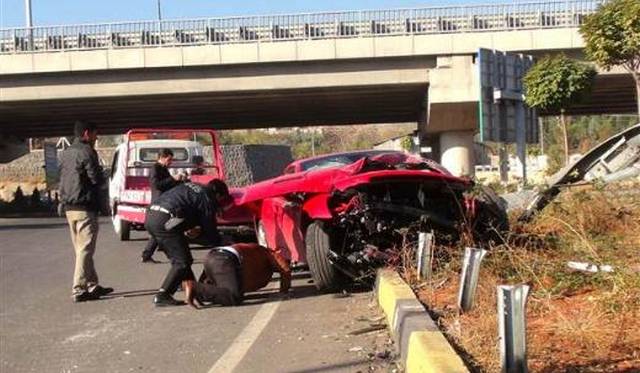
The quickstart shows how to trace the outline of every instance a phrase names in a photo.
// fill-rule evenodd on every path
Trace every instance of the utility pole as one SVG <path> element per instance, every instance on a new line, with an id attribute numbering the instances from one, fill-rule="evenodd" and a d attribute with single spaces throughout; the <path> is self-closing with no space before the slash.
<path id="1" fill-rule="evenodd" d="M 29 50 L 33 49 L 33 29 L 32 31 L 33 26 L 32 17 L 31 4 L 31 0 L 25 0 L 25 16 L 26 26 L 28 30 Z"/>
<path id="2" fill-rule="evenodd" d="M 157 0 L 157 8 L 158 20 L 160 21 L 162 20 L 161 7 L 161 0 Z"/>

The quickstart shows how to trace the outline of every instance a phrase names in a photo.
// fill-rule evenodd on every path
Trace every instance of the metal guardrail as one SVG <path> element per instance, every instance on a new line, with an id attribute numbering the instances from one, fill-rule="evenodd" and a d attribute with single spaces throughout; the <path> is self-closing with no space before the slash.
<path id="1" fill-rule="evenodd" d="M 221 18 L 151 21 L 0 29 L 0 54 L 25 53 L 72 50 L 217 44 L 287 41 L 295 40 L 390 36 L 400 35 L 454 33 L 571 27 L 577 27 L 606 0 L 573 0 L 487 5 L 419 8 L 411 9 L 351 11 L 340 12 Z"/>

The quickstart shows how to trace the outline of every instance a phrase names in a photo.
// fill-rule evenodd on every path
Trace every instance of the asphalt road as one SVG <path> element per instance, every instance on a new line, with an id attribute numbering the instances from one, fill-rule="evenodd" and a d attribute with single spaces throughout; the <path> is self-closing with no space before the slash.
<path id="1" fill-rule="evenodd" d="M 108 220 L 102 220 L 95 259 L 101 285 L 115 287 L 114 295 L 104 300 L 76 304 L 71 301 L 70 292 L 73 268 L 73 254 L 66 222 L 60 218 L 0 219 L 0 372 L 290 372 L 346 372 L 391 371 L 395 367 L 384 351 L 390 349 L 386 330 L 356 335 L 349 334 L 379 321 L 380 313 L 374 305 L 370 291 L 356 292 L 339 297 L 331 294 L 317 294 L 306 273 L 296 274 L 292 296 L 284 301 L 277 294 L 277 281 L 272 282 L 269 289 L 250 295 L 244 305 L 235 308 L 215 307 L 197 311 L 187 306 L 157 309 L 152 304 L 153 294 L 169 267 L 163 253 L 155 254 L 164 264 L 141 264 L 138 257 L 146 239 L 145 233 L 135 233 L 131 242 L 117 242 Z M 207 252 L 195 250 L 196 263 Z M 202 264 L 194 264 L 194 272 L 199 275 Z"/>

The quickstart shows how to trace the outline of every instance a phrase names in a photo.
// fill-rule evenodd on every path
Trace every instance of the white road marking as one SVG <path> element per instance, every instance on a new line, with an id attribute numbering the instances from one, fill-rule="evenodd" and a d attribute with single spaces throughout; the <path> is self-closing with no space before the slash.
<path id="1" fill-rule="evenodd" d="M 242 360 L 258 337 L 268 324 L 281 303 L 280 301 L 272 301 L 262 305 L 256 314 L 246 327 L 242 331 L 224 353 L 210 369 L 208 373 L 232 372 L 235 368 Z"/>

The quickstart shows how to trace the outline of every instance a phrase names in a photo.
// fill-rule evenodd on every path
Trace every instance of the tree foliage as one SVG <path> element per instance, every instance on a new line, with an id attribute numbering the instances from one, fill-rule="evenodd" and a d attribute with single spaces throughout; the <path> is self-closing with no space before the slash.
<path id="1" fill-rule="evenodd" d="M 525 101 L 529 106 L 543 110 L 560 112 L 560 120 L 564 141 L 565 164 L 569 164 L 569 137 L 565 115 L 566 108 L 582 99 L 586 92 L 590 90 L 596 71 L 590 66 L 568 58 L 562 54 L 554 56 L 547 56 L 540 60 L 528 71 L 523 80 L 525 88 Z"/>
<path id="2" fill-rule="evenodd" d="M 580 101 L 585 94 L 590 90 L 596 71 L 590 66 L 568 58 L 562 54 L 552 56 L 546 56 L 540 60 L 528 71 L 523 80 L 525 88 L 525 101 L 529 106 L 548 111 L 562 111 L 571 105 Z"/>
<path id="3" fill-rule="evenodd" d="M 597 12 L 587 17 L 585 23 L 580 27 L 580 32 L 584 39 L 586 45 L 585 50 L 588 58 L 607 70 L 617 65 L 623 65 L 636 71 L 640 66 L 640 0 L 613 0 L 601 5 Z"/>

